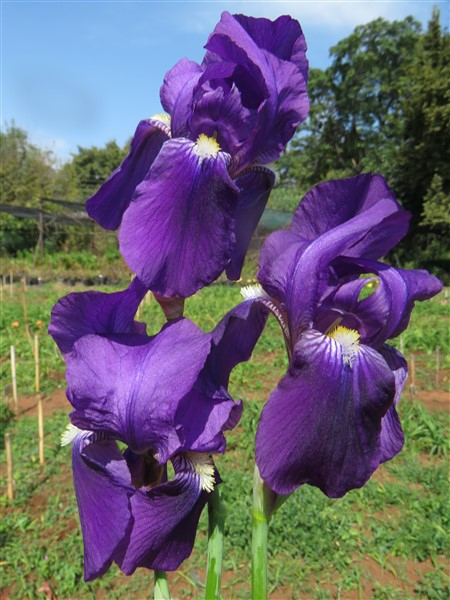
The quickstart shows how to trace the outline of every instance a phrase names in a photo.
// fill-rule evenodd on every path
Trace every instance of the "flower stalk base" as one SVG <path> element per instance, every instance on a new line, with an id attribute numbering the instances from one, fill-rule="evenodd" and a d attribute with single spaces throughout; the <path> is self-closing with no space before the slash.
<path id="1" fill-rule="evenodd" d="M 170 594 L 166 574 L 164 571 L 160 571 L 154 570 L 154 600 L 170 600 Z"/>
<path id="2" fill-rule="evenodd" d="M 208 502 L 208 518 L 209 522 L 208 529 L 208 544 L 207 567 L 205 594 L 205 600 L 219 600 L 220 596 L 220 591 L 223 557 L 224 525 L 226 514 L 225 504 L 221 500 L 217 486 L 210 496 Z"/>

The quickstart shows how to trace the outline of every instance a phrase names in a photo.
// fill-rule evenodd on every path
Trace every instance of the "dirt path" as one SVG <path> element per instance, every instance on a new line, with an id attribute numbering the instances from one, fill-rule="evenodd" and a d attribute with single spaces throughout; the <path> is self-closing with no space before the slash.
<path id="1" fill-rule="evenodd" d="M 449 411 L 450 407 L 450 393 L 440 390 L 420 390 L 415 394 L 414 398 L 421 402 L 430 412 L 441 411 Z M 70 413 L 71 407 L 67 399 L 63 389 L 58 389 L 51 393 L 43 395 L 43 402 L 44 416 L 50 416 L 55 413 L 60 412 Z M 21 396 L 19 399 L 19 415 L 29 416 L 33 416 L 37 414 L 37 395 L 31 395 L 29 396 Z M 406 390 L 402 397 L 402 401 L 410 401 L 413 397 L 410 391 Z"/>

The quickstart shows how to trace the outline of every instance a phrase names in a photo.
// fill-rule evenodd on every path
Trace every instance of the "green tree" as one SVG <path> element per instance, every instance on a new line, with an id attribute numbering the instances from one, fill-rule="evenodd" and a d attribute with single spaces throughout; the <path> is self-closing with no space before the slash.
<path id="1" fill-rule="evenodd" d="M 412 214 L 413 235 L 421 220 L 424 227 L 435 225 L 435 217 L 431 218 L 430 211 L 434 213 L 439 203 L 445 211 L 443 200 L 450 195 L 450 39 L 448 32 L 441 30 L 439 12 L 435 9 L 427 30 L 420 40 L 420 45 L 413 62 L 409 67 L 401 105 L 402 121 L 401 135 L 393 163 L 392 182 L 404 205 Z"/>
<path id="2" fill-rule="evenodd" d="M 433 178 L 427 192 L 424 197 L 423 206 L 422 217 L 420 225 L 439 232 L 446 236 L 447 240 L 450 235 L 450 193 L 444 190 L 444 181 L 442 177 L 436 173 Z"/>
<path id="3" fill-rule="evenodd" d="M 27 133 L 13 124 L 8 124 L 0 134 L 1 151 L 0 172 L 0 180 L 2 203 L 31 207 L 38 206 L 40 197 L 50 194 L 55 177 L 55 162 L 51 152 L 40 149 L 29 141 Z"/>
<path id="4" fill-rule="evenodd" d="M 31 143 L 26 132 L 12 124 L 8 124 L 0 134 L 1 151 L 0 176 L 1 203 L 7 205 L 13 205 L 17 207 L 40 208 L 40 198 L 51 194 L 52 188 L 56 174 L 55 160 L 50 152 L 41 149 Z M 0 216 L 1 220 L 1 238 L 0 243 L 2 251 L 14 252 L 19 249 L 32 247 L 37 241 L 37 219 L 19 219 L 2 212 Z"/>
<path id="5" fill-rule="evenodd" d="M 128 152 L 128 148 L 121 148 L 115 141 L 109 141 L 102 149 L 95 146 L 88 148 L 78 147 L 78 152 L 74 154 L 71 162 L 66 165 L 65 169 L 76 183 L 79 197 L 85 200 L 92 195 L 120 164 Z"/>
<path id="6" fill-rule="evenodd" d="M 301 187 L 303 191 L 321 180 L 352 175 L 368 170 L 383 170 L 383 166 L 389 166 L 396 147 L 401 129 L 399 115 L 406 74 L 413 60 L 420 37 L 420 25 L 411 16 L 402 21 L 388 22 L 381 18 L 356 28 L 352 34 L 330 49 L 331 65 L 326 70 L 312 69 L 308 88 L 311 104 L 310 117 L 301 130 L 282 163 L 282 175 Z"/>

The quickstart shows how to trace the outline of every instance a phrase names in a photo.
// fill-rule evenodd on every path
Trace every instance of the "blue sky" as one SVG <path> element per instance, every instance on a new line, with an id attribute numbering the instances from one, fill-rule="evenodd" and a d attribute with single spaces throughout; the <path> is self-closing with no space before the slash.
<path id="1" fill-rule="evenodd" d="M 288 13 L 299 20 L 303 28 L 309 48 L 308 55 L 312 67 L 327 67 L 329 47 L 351 33 L 356 26 L 381 16 L 390 20 L 401 19 L 410 14 L 426 25 L 435 4 L 440 8 L 443 26 L 448 25 L 450 2 L 431 0 L 344 1 L 340 0 L 284 1 L 163 0 L 159 1 L 14 1 L 2 0 L 1 95 L 1 124 L 15 120 L 16 125 L 26 129 L 34 143 L 53 150 L 62 161 L 80 146 L 104 145 L 108 140 L 116 139 L 121 145 L 131 136 L 139 120 L 161 111 L 159 100 L 159 89 L 165 72 L 184 56 L 200 62 L 203 55 L 203 46 L 223 10 L 273 18 Z"/>

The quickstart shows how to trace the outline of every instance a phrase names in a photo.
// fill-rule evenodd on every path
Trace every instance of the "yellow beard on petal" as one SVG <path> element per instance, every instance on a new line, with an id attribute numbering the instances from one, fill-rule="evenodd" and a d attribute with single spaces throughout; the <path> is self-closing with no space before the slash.
<path id="1" fill-rule="evenodd" d="M 195 144 L 194 151 L 195 154 L 202 158 L 215 158 L 221 149 L 217 141 L 214 137 L 209 137 L 204 134 L 200 134 L 197 139 Z"/>
<path id="2" fill-rule="evenodd" d="M 354 360 L 356 355 L 359 351 L 360 333 L 356 330 L 347 328 L 342 326 L 338 326 L 327 336 L 339 343 L 342 348 L 343 361 L 351 366 Z"/>

